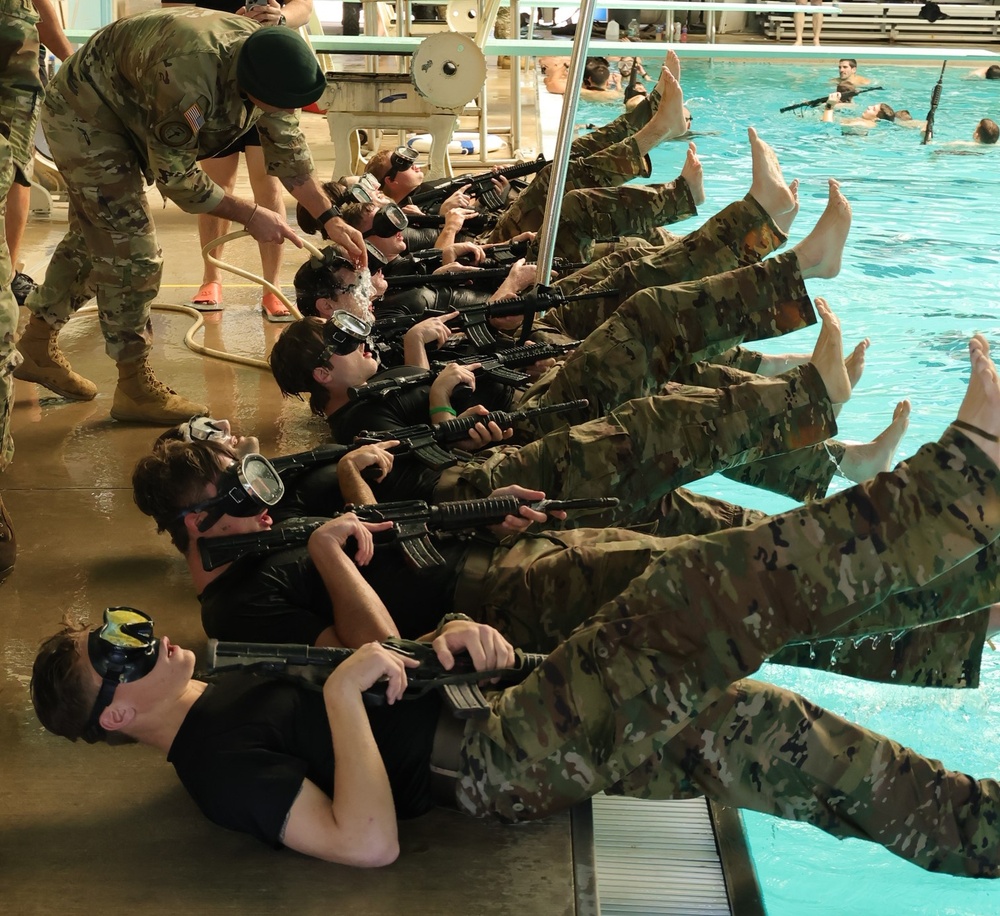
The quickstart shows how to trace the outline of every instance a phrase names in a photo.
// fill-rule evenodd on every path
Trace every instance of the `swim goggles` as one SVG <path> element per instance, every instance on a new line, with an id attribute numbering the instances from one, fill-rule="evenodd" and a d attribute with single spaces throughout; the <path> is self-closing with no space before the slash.
<path id="1" fill-rule="evenodd" d="M 372 324 L 345 310 L 336 310 L 324 325 L 323 335 L 326 346 L 319 356 L 319 365 L 324 366 L 333 355 L 344 356 L 351 354 L 364 344 L 371 346 L 371 339 Z"/>
<path id="2" fill-rule="evenodd" d="M 217 495 L 181 510 L 177 515 L 178 520 L 192 513 L 206 512 L 206 516 L 198 525 L 198 530 L 204 532 L 214 525 L 224 514 L 244 519 L 253 516 L 265 509 L 275 506 L 284 496 L 285 487 L 277 471 L 268 459 L 256 453 L 251 453 L 236 461 L 220 475 L 216 483 Z"/>
<path id="3" fill-rule="evenodd" d="M 198 415 L 179 425 L 178 429 L 184 441 L 188 443 L 198 441 L 222 441 L 230 438 L 230 433 L 221 425 L 219 421 L 205 415 Z"/>
<path id="4" fill-rule="evenodd" d="M 371 228 L 363 233 L 362 237 L 366 239 L 372 236 L 383 238 L 391 238 L 408 226 L 408 220 L 405 214 L 397 203 L 386 203 L 373 216 Z"/>
<path id="5" fill-rule="evenodd" d="M 391 153 L 390 162 L 390 167 L 383 180 L 387 180 L 391 178 L 395 178 L 400 171 L 405 171 L 411 168 L 414 164 L 418 156 L 416 151 L 406 146 L 399 146 Z"/>
<path id="6" fill-rule="evenodd" d="M 90 715 L 84 734 L 85 740 L 96 739 L 101 735 L 100 716 L 113 700 L 117 687 L 121 684 L 136 681 L 147 675 L 156 664 L 160 643 L 154 636 L 152 618 L 143 612 L 126 606 L 105 609 L 103 626 L 89 633 L 87 646 L 89 661 L 103 680 Z"/>

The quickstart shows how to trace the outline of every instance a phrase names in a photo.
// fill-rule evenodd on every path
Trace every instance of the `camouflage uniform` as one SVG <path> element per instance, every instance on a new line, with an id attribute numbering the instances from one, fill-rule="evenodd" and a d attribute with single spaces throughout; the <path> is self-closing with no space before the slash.
<path id="1" fill-rule="evenodd" d="M 663 500 L 675 488 L 726 467 L 804 447 L 831 436 L 836 429 L 832 408 L 820 375 L 808 364 L 771 379 L 760 378 L 745 384 L 717 390 L 685 388 L 663 396 L 634 399 L 619 405 L 602 418 L 553 431 L 526 446 L 499 446 L 475 455 L 443 473 L 433 493 L 436 501 L 482 497 L 510 483 L 540 489 L 553 496 L 619 497 L 619 507 L 592 516 L 577 512 L 568 524 L 605 525 L 652 524 L 653 530 L 676 534 L 674 508 Z M 570 533 L 561 530 L 552 536 L 558 540 Z M 519 643 L 536 645 L 538 641 L 517 639 Z"/>
<path id="2" fill-rule="evenodd" d="M 257 26 L 251 19 L 196 9 L 169 9 L 120 20 L 101 30 L 59 70 L 49 89 L 41 117 L 46 137 L 70 193 L 69 230 L 55 251 L 42 286 L 27 300 L 30 310 L 58 329 L 96 292 L 107 353 L 117 361 L 139 359 L 150 350 L 149 306 L 159 290 L 162 261 L 143 187 L 144 179 L 189 213 L 209 212 L 221 202 L 225 193 L 195 163 L 222 150 L 256 123 L 270 174 L 286 180 L 304 177 L 312 173 L 312 161 L 294 114 L 264 114 L 242 98 L 236 83 L 236 58 L 244 40 Z"/>
<path id="3" fill-rule="evenodd" d="M 814 324 L 815 317 L 798 268 L 797 256 L 790 252 L 769 260 L 692 283 L 646 289 L 636 293 L 615 310 L 562 364 L 552 368 L 527 390 L 518 403 L 524 408 L 582 398 L 588 399 L 591 418 L 602 416 L 625 399 L 655 395 L 677 376 L 679 369 L 723 351 L 743 338 L 763 339 L 777 336 Z M 531 429 L 544 432 L 562 420 L 549 414 L 531 421 Z M 559 310 L 569 314 L 571 307 Z"/>
<path id="4" fill-rule="evenodd" d="M 39 41 L 36 28 L 39 17 L 30 0 L 0 0 L 0 471 L 7 467 L 13 456 L 13 443 L 9 426 L 14 394 L 13 370 L 21 363 L 21 357 L 14 347 L 18 317 L 17 303 L 11 290 L 13 270 L 3 228 L 7 193 L 19 174 L 25 180 L 30 173 L 39 104 L 43 91 L 38 72 Z"/>
<path id="5" fill-rule="evenodd" d="M 953 428 L 896 470 L 825 500 L 721 535 L 608 545 L 639 558 L 604 565 L 587 586 L 597 613 L 520 685 L 491 695 L 491 716 L 466 724 L 456 791 L 460 808 L 514 822 L 546 816 L 600 791 L 658 798 L 707 794 L 719 801 L 811 823 L 836 836 L 867 838 L 927 869 L 971 876 L 1000 876 L 1000 784 L 974 780 L 815 707 L 787 691 L 742 679 L 788 640 L 813 638 L 836 632 L 889 597 L 927 586 L 1000 536 L 1000 473 L 966 437 Z M 521 567 L 507 571 L 527 606 L 518 616 L 541 615 L 568 601 L 556 580 L 579 567 L 579 550 L 568 544 L 557 556 L 539 556 L 541 569 Z M 648 565 L 629 580 L 641 561 L 645 551 Z M 898 623 L 921 622 L 919 613 Z"/>
<path id="6" fill-rule="evenodd" d="M 577 139 L 572 144 L 567 168 L 564 192 L 595 188 L 616 188 L 635 177 L 649 177 L 651 169 L 648 157 L 641 154 L 631 135 L 647 122 L 656 104 L 656 98 L 645 100 L 633 109 L 598 130 Z M 507 241 L 523 231 L 536 231 L 540 229 L 548 192 L 551 169 L 550 165 L 541 169 L 525 190 L 502 215 L 494 228 L 481 238 L 484 244 Z M 687 182 L 662 185 L 661 198 L 654 203 L 665 214 L 676 213 L 677 220 L 696 212 Z M 618 222 L 625 218 L 616 195 L 604 195 L 600 200 Z M 578 216 L 582 216 L 585 210 L 574 204 Z"/>

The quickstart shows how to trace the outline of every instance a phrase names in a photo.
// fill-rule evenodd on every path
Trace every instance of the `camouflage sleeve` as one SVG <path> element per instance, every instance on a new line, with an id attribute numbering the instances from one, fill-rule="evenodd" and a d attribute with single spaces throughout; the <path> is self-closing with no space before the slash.
<path id="1" fill-rule="evenodd" d="M 199 149 L 195 128 L 203 114 L 206 100 L 192 94 L 170 101 L 161 97 L 166 94 L 161 91 L 151 112 L 147 149 L 148 164 L 158 189 L 162 194 L 187 212 L 198 213 L 212 211 L 224 198 L 224 189 L 211 180 L 197 164 Z"/>
<path id="2" fill-rule="evenodd" d="M 297 115 L 293 113 L 278 112 L 264 115 L 258 120 L 257 125 L 268 174 L 276 177 L 286 185 L 290 183 L 299 184 L 296 180 L 308 178 L 314 172 L 313 161 L 306 140 L 300 128 Z"/>

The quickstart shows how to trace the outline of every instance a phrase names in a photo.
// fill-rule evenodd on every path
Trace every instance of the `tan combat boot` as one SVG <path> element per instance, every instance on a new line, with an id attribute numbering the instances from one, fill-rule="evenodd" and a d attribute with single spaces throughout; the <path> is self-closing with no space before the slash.
<path id="1" fill-rule="evenodd" d="M 57 343 L 58 331 L 38 316 L 32 316 L 16 346 L 23 358 L 21 365 L 13 371 L 15 378 L 40 384 L 65 398 L 84 401 L 93 399 L 98 391 L 96 385 L 73 370 Z"/>
<path id="2" fill-rule="evenodd" d="M 195 403 L 184 398 L 156 379 L 151 368 L 144 357 L 139 359 L 118 362 L 119 378 L 110 413 L 113 418 L 119 421 L 169 425 L 189 419 L 193 416 L 209 413 L 207 407 Z"/>
<path id="3" fill-rule="evenodd" d="M 4 580 L 13 568 L 16 557 L 16 539 L 10 517 L 3 503 L 2 496 L 0 496 L 0 583 Z"/>

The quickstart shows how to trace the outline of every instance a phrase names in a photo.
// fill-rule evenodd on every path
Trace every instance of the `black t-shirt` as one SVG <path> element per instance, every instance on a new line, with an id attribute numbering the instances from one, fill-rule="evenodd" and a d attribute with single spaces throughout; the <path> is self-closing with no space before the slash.
<path id="1" fill-rule="evenodd" d="M 429 422 L 430 384 L 425 383 L 380 397 L 351 401 L 326 418 L 334 441 L 348 445 L 364 430 L 381 431 L 398 429 L 418 424 L 425 425 Z M 406 452 L 395 457 L 392 470 L 383 481 L 371 486 L 378 502 L 419 499 L 430 502 L 442 472 L 430 468 L 421 460 Z M 490 386 L 478 385 L 468 404 L 452 397 L 453 406 L 460 413 L 474 403 L 482 403 L 489 410 L 510 410 L 511 389 L 500 385 L 496 400 L 485 395 Z M 368 383 L 393 378 L 407 378 L 419 371 L 411 367 L 400 367 L 375 374 Z M 466 453 L 456 452 L 460 458 Z"/>
<path id="2" fill-rule="evenodd" d="M 208 637 L 229 641 L 287 643 L 313 645 L 322 631 L 336 622 L 336 614 L 320 575 L 304 546 L 247 557 L 235 562 L 199 594 L 203 626 Z M 404 638 L 414 639 L 434 630 L 443 615 L 452 611 L 457 572 L 468 546 L 458 539 L 435 537 L 432 543 L 445 559 L 446 565 L 419 572 L 410 566 L 397 545 L 378 546 L 371 563 L 358 569 L 362 576 L 377 593 Z"/>
<path id="3" fill-rule="evenodd" d="M 167 755 L 182 783 L 206 817 L 220 826 L 250 834 L 275 847 L 281 846 L 280 837 L 290 809 L 306 778 L 329 795 L 333 789 L 334 759 L 330 729 L 321 692 L 281 679 L 259 677 L 240 671 L 216 677 L 186 715 Z M 374 738 L 386 767 L 398 818 L 415 817 L 434 806 L 429 785 L 430 752 L 440 707 L 440 698 L 434 692 L 420 699 L 367 708 Z"/>

